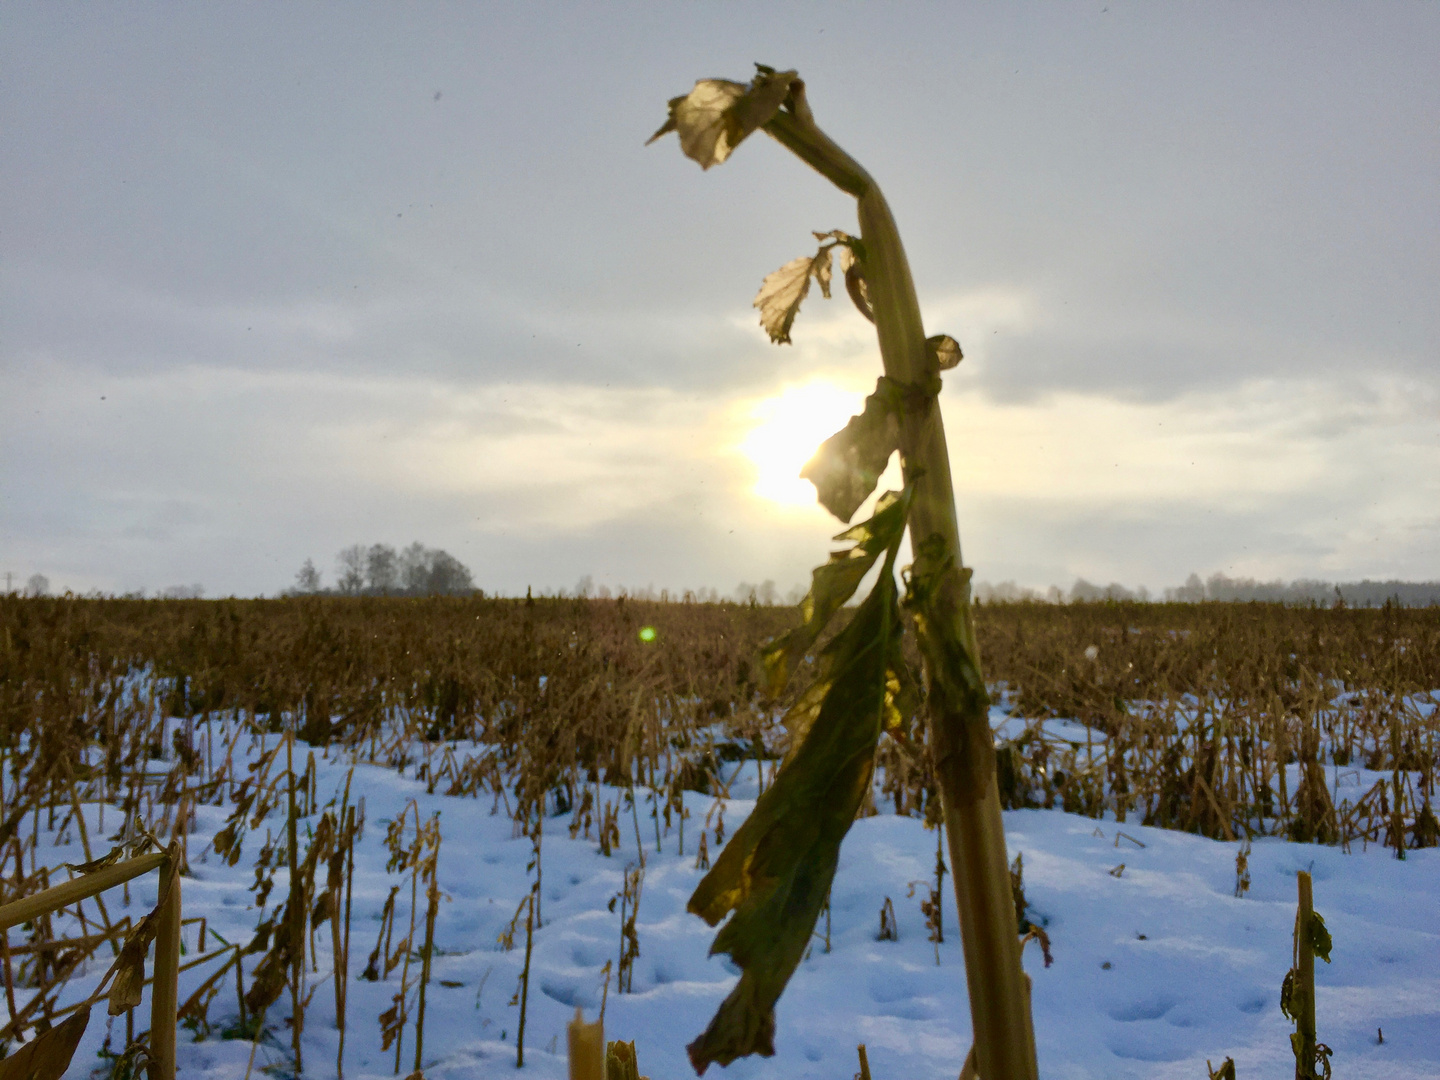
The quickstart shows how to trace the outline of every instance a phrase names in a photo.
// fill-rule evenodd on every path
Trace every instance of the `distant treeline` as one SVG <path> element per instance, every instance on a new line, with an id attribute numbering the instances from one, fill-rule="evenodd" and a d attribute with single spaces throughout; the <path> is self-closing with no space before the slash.
<path id="1" fill-rule="evenodd" d="M 1157 596 L 1142 586 L 1133 591 L 1117 583 L 1101 586 L 1079 578 L 1067 592 L 1054 585 L 1044 592 L 1007 582 L 996 584 L 981 582 L 974 586 L 974 597 L 981 603 L 1023 602 L 1072 603 L 1115 601 L 1189 603 L 1212 602 L 1269 602 L 1300 606 L 1337 607 L 1381 607 L 1389 601 L 1404 607 L 1440 606 L 1440 582 L 1371 581 L 1338 583 L 1306 579 L 1264 582 L 1249 578 L 1233 578 L 1219 572 L 1203 580 L 1193 572 L 1182 586 L 1165 589 Z"/>
<path id="2" fill-rule="evenodd" d="M 320 571 L 308 557 L 296 576 L 295 584 L 285 595 L 412 596 L 459 596 L 477 593 L 470 570 L 456 558 L 441 549 L 428 548 L 417 541 L 402 550 L 380 543 L 368 546 L 357 544 L 344 548 L 337 556 L 336 582 L 333 587 L 325 587 Z"/>

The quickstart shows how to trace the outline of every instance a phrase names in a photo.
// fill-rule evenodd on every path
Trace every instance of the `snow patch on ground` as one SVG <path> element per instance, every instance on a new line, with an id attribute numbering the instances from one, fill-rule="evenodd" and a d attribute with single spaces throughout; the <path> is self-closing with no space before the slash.
<path id="1" fill-rule="evenodd" d="M 1259 839 L 1249 857 L 1252 884 L 1245 898 L 1234 897 L 1237 844 L 1043 810 L 1005 814 L 1010 854 L 1022 853 L 1030 918 L 1048 930 L 1055 960 L 1047 970 L 1035 945 L 1026 948 L 1042 1077 L 1060 1079 L 1205 1077 L 1205 1062 L 1234 1056 L 1240 1077 L 1289 1076 L 1294 1068 L 1277 994 L 1290 961 L 1297 870 L 1308 869 L 1334 942 L 1333 963 L 1317 965 L 1319 1036 L 1333 1049 L 1336 1075 L 1378 1079 L 1440 1077 L 1440 850 L 1421 850 L 1400 862 L 1385 850 L 1353 851 Z M 856 1073 L 856 1043 L 865 1042 L 876 1080 L 953 1080 L 972 1040 L 958 928 L 948 879 L 939 964 L 910 883 L 931 878 L 936 838 L 916 819 L 881 815 L 859 820 L 845 842 L 833 891 L 829 953 L 818 936 L 779 1005 L 775 1058 L 742 1060 L 719 1076 L 842 1079 Z M 645 869 L 633 993 L 607 995 L 606 1036 L 635 1040 L 642 1072 L 659 1080 L 691 1075 L 684 1045 L 700 1033 L 736 978 L 732 964 L 707 954 L 714 933 L 684 908 L 699 879 L 694 847 L 714 800 L 689 792 L 685 852 L 673 827 L 656 850 L 654 823 L 641 790 L 638 838 L 628 806 L 620 816 L 624 842 L 610 858 L 599 854 L 594 839 L 570 839 L 568 814 L 547 820 L 543 850 L 542 924 L 534 938 L 524 1072 L 545 1079 L 565 1076 L 565 1025 L 578 1005 L 592 1018 L 602 1001 L 602 968 L 620 949 L 619 905 L 607 907 L 644 849 Z M 477 1080 L 514 1074 L 518 1008 L 510 1005 L 524 959 L 523 928 L 511 952 L 496 943 L 529 887 L 531 846 L 489 800 L 426 795 L 424 783 L 377 766 L 356 765 L 351 796 L 364 796 L 369 825 L 357 853 L 345 1076 L 353 1080 L 394 1076 L 394 1052 L 382 1053 L 377 1016 L 389 1006 L 398 984 L 355 980 L 376 940 L 381 906 L 397 878 L 386 875 L 382 824 L 414 797 L 423 816 L 439 812 L 443 837 L 438 878 L 449 899 L 441 905 L 425 1035 L 425 1075 L 432 1080 Z M 202 855 L 229 807 L 201 807 L 188 850 L 195 877 L 184 881 L 184 911 L 233 941 L 248 941 L 261 914 L 252 907 L 250 863 L 268 828 L 280 835 L 280 810 L 251 834 L 236 868 Z M 334 1077 L 337 1040 L 325 931 L 304 1038 L 305 1077 Z M 195 1043 L 182 1031 L 181 1074 L 199 1080 L 238 1080 L 245 1075 L 251 1044 L 211 1037 Z M 257 1051 L 254 1075 L 286 1073 L 289 1040 L 284 997 L 268 1017 L 276 1035 Z M 753 807 L 756 780 L 739 776 L 724 809 L 730 835 Z M 107 1024 L 99 1008 L 68 1075 L 89 1076 Z M 320 760 L 320 800 L 344 784 L 348 762 Z M 110 913 L 141 914 L 154 895 L 154 882 L 133 886 L 128 910 L 113 893 Z M 899 940 L 878 942 L 879 911 L 888 896 L 898 917 Z M 209 1018 L 217 1033 L 236 1013 L 233 990 L 216 999 Z M 75 978 L 66 1000 L 80 1000 L 104 969 Z M 51 865 L 82 858 L 73 842 L 48 851 Z M 181 975 L 182 1002 L 207 974 L 203 966 Z M 414 1034 L 406 1029 L 400 1076 L 413 1068 Z M 286 894 L 283 869 L 276 877 L 272 906 Z M 135 1015 L 143 1028 L 149 999 Z"/>

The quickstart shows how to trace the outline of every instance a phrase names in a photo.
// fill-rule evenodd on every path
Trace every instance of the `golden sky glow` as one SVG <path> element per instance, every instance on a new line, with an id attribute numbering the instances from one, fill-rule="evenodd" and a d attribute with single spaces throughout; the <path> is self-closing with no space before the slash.
<path id="1" fill-rule="evenodd" d="M 815 506 L 816 502 L 814 485 L 799 476 L 800 470 L 824 440 L 844 426 L 850 417 L 863 407 L 863 395 L 847 390 L 826 379 L 814 379 L 805 383 L 787 387 L 772 397 L 759 401 L 750 409 L 750 429 L 738 447 L 754 468 L 753 494 L 777 504 L 793 506 Z"/>

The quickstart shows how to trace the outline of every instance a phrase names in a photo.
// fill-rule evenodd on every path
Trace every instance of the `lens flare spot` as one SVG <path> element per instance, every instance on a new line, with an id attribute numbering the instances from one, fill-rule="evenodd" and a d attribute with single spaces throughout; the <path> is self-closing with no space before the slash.
<path id="1" fill-rule="evenodd" d="M 656 639 L 657 633 L 656 629 L 652 626 L 643 626 L 638 633 L 639 639 L 643 642 L 652 642 Z"/>

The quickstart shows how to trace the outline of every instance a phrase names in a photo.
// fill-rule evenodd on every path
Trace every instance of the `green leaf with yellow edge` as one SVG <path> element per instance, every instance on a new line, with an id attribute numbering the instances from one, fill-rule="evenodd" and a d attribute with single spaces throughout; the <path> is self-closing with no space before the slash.
<path id="1" fill-rule="evenodd" d="M 864 501 L 874 490 L 892 455 L 899 445 L 900 419 L 905 397 L 903 385 L 883 375 L 877 381 L 876 390 L 866 398 L 863 412 L 851 418 L 844 429 L 827 439 L 802 469 L 800 475 L 814 483 L 820 503 L 840 520 L 848 522 Z"/>
<path id="2" fill-rule="evenodd" d="M 852 596 L 862 580 L 882 554 L 898 542 L 905 529 L 911 498 L 908 488 L 905 492 L 887 492 L 877 502 L 873 517 L 833 537 L 836 542 L 848 542 L 855 545 L 847 550 L 832 553 L 828 562 L 812 571 L 812 586 L 800 605 L 802 624 L 766 646 L 762 653 L 769 694 L 780 695 L 796 667 L 822 633 L 834 615 Z"/>
<path id="3" fill-rule="evenodd" d="M 687 1047 L 692 1065 L 701 1075 L 713 1061 L 725 1065 L 747 1054 L 773 1055 L 774 1006 L 803 955 L 835 874 L 840 847 L 871 783 L 875 751 L 885 716 L 888 677 L 902 632 L 893 568 L 898 541 L 888 552 L 880 578 L 851 621 L 823 651 L 820 705 L 804 737 L 694 892 L 687 908 L 714 926 L 733 910 L 733 915 L 716 936 L 710 953 L 726 952 L 742 970 L 741 979 L 717 1011 L 706 1031 Z"/>
<path id="4" fill-rule="evenodd" d="M 706 169 L 724 162 L 742 140 L 763 126 L 774 116 L 791 92 L 791 83 L 798 77 L 795 71 L 778 72 L 757 64 L 757 74 L 749 85 L 728 80 L 715 79 L 699 80 L 690 93 L 670 100 L 668 120 L 647 140 L 647 145 L 671 131 L 677 132 L 683 152 Z"/>
<path id="5" fill-rule="evenodd" d="M 882 709 L 882 730 L 894 737 L 904 748 L 910 748 L 911 722 L 919 709 L 920 695 L 918 683 L 903 655 L 903 637 L 897 633 L 889 641 L 885 677 L 885 693 Z M 789 745 L 782 764 L 793 759 L 803 745 L 820 714 L 833 679 L 833 670 L 837 655 L 833 641 L 821 653 L 817 662 L 817 675 L 812 683 L 785 715 L 783 723 L 787 730 Z"/>
<path id="6" fill-rule="evenodd" d="M 91 1006 L 86 1005 L 55 1026 L 44 1032 L 0 1062 L 0 1080 L 62 1080 L 89 1022 Z"/>

